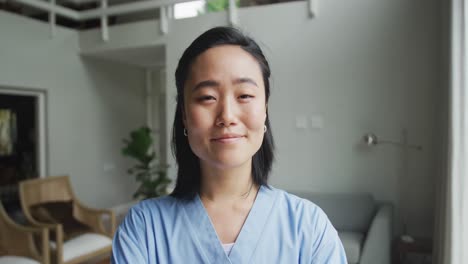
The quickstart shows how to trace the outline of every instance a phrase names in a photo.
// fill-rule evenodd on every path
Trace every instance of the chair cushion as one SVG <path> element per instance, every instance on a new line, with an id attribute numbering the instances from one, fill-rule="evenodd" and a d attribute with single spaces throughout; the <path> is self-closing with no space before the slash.
<path id="1" fill-rule="evenodd" d="M 82 234 L 92 232 L 91 228 L 84 224 L 76 220 L 73 216 L 73 201 L 61 201 L 59 202 L 51 202 L 39 204 L 31 207 L 30 211 L 33 218 L 41 222 L 51 223 L 56 224 L 60 223 L 63 227 L 64 237 L 65 240 L 68 240 Z"/>
<path id="2" fill-rule="evenodd" d="M 338 234 L 342 242 L 346 255 L 349 264 L 355 264 L 359 263 L 364 238 L 364 234 L 363 233 L 342 231 L 343 232 L 338 232 Z"/>
<path id="3" fill-rule="evenodd" d="M 33 259 L 23 257 L 15 256 L 0 256 L 0 264 L 39 264 L 41 263 Z"/>
<path id="4" fill-rule="evenodd" d="M 85 233 L 87 234 L 80 235 L 74 238 L 67 241 L 63 244 L 63 258 L 64 262 L 71 260 L 80 256 L 84 255 L 109 247 L 109 252 L 112 244 L 112 240 L 108 237 L 100 234 L 94 233 Z M 50 247 L 55 250 L 56 244 L 51 241 Z"/>

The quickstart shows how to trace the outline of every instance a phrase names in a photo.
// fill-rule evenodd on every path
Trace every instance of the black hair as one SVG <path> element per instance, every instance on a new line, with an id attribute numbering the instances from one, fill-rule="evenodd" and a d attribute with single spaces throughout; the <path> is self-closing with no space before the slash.
<path id="1" fill-rule="evenodd" d="M 190 72 L 190 69 L 195 59 L 205 51 L 211 48 L 223 45 L 237 45 L 254 57 L 260 66 L 263 78 L 267 104 L 270 94 L 270 89 L 269 78 L 271 73 L 268 62 L 258 44 L 251 38 L 247 36 L 237 29 L 229 27 L 215 27 L 205 32 L 195 39 L 185 51 L 179 61 L 175 74 L 177 92 L 175 116 L 173 125 L 172 136 L 172 150 L 177 162 L 178 166 L 176 185 L 171 195 L 177 198 L 184 198 L 189 199 L 194 197 L 199 190 L 201 183 L 201 172 L 199 159 L 193 152 L 189 144 L 188 139 L 184 134 L 183 114 L 184 108 L 184 86 Z M 260 149 L 256 152 L 252 158 L 252 174 L 253 182 L 258 185 L 267 185 L 268 177 L 271 170 L 274 157 L 274 142 L 271 130 L 267 107 L 267 114 L 265 123 L 267 130 L 264 136 Z"/>

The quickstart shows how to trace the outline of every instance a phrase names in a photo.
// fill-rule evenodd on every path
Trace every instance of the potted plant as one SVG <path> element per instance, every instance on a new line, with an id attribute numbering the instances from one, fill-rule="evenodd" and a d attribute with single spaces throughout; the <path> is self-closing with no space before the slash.
<path id="1" fill-rule="evenodd" d="M 130 139 L 123 139 L 124 145 L 122 149 L 122 155 L 135 159 L 138 163 L 129 169 L 128 173 L 135 176 L 136 181 L 140 183 L 139 187 L 133 195 L 134 198 L 141 199 L 145 199 L 162 196 L 167 194 L 167 188 L 171 181 L 167 176 L 167 167 L 160 164 L 156 164 L 156 154 L 153 147 L 153 141 L 150 128 L 144 126 L 135 130 L 130 133 Z"/>

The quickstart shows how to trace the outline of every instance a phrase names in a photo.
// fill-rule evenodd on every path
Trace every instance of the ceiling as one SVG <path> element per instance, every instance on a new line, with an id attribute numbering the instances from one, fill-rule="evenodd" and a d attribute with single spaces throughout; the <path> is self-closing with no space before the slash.
<path id="1" fill-rule="evenodd" d="M 56 2 L 61 3 L 66 3 L 81 4 L 85 3 L 100 2 L 100 0 L 59 0 Z M 110 4 L 121 3 L 135 2 L 136 1 L 128 0 L 108 0 L 108 1 Z"/>

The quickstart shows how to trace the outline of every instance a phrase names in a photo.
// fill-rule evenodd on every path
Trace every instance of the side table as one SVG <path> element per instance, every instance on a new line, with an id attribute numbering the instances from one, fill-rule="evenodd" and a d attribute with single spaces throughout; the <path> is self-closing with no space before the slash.
<path id="1" fill-rule="evenodd" d="M 392 264 L 406 264 L 405 261 L 409 255 L 414 254 L 422 255 L 426 256 L 431 257 L 432 253 L 432 239 L 428 238 L 424 238 L 418 237 L 414 238 L 414 241 L 408 242 L 403 240 L 399 237 L 394 241 L 393 250 L 393 259 Z"/>

